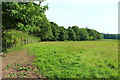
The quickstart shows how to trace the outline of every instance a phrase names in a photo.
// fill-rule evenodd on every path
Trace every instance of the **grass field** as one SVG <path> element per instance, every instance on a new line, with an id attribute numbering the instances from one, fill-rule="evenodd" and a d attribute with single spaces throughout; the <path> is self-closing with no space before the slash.
<path id="1" fill-rule="evenodd" d="M 44 42 L 28 44 L 24 46 L 24 48 L 28 48 L 29 52 L 35 56 L 36 58 L 33 64 L 38 68 L 39 72 L 49 78 L 114 78 L 118 77 L 118 42 L 114 40 L 104 40 L 102 41 L 74 41 L 56 42 Z"/>

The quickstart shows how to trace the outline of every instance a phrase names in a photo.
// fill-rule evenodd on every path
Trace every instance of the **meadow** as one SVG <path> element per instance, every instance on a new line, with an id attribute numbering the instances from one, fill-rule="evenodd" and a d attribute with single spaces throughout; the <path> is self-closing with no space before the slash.
<path id="1" fill-rule="evenodd" d="M 100 41 L 63 41 L 65 42 L 55 41 L 47 42 L 31 43 L 26 45 L 22 48 L 26 48 L 29 50 L 29 54 L 33 54 L 35 56 L 35 60 L 33 64 L 34 65 L 38 68 L 39 73 L 47 77 L 48 78 L 114 78 L 118 77 L 118 41 L 112 40 L 104 40 Z"/>
<path id="2" fill-rule="evenodd" d="M 33 64 L 35 68 L 36 67 L 40 75 L 42 74 L 44 76 L 48 78 L 114 78 L 118 77 L 118 43 L 117 39 L 119 39 L 119 35 L 117 34 L 105 34 L 93 29 L 89 29 L 89 26 L 85 28 L 80 27 L 76 25 L 77 26 L 69 26 L 71 25 L 65 26 L 61 26 L 56 23 L 57 22 L 50 21 L 45 13 L 49 8 L 50 7 L 46 4 L 47 5 L 41 5 L 42 1 L 37 4 L 33 2 L 28 2 L 28 1 L 24 3 L 12 2 L 3 2 L 2 5 L 2 25 L 3 23 L 2 30 L 2 49 L 3 53 L 10 53 L 7 55 L 8 54 L 3 54 L 3 61 L 5 61 L 4 68 L 3 72 L 5 72 L 5 76 L 10 77 L 12 76 L 19 77 L 18 71 L 29 71 L 28 73 L 35 73 L 37 72 L 33 70 Z M 25 75 L 28 79 L 31 75 L 32 77 L 36 74 L 31 74 L 32 75 L 26 73 Z M 37 79 L 39 77 L 36 73 Z M 41 41 L 47 41 L 45 42 L 39 42 Z M 12 64 L 18 64 L 17 66 Z M 109 32 L 108 30 L 104 33 Z M 110 40 L 105 40 L 105 39 L 109 39 Z M 112 39 L 116 39 L 117 40 L 112 40 Z M 56 18 L 58 17 L 54 17 L 52 18 Z M 9 70 L 13 70 L 13 74 L 12 71 Z M 14 72 L 15 70 L 16 72 L 15 74 Z M 14 52 L 17 51 L 19 52 Z M 30 67 L 31 64 L 31 69 Z M 19 68 L 14 68 L 17 67 Z M 27 77 L 26 74 L 28 75 Z"/>

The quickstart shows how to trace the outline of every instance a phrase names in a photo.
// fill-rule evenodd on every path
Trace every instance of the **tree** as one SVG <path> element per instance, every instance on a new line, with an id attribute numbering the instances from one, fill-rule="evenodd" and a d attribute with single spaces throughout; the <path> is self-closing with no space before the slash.
<path id="1" fill-rule="evenodd" d="M 104 39 L 118 39 L 119 34 L 107 34 L 109 33 L 106 34 L 102 33 Z"/>
<path id="2" fill-rule="evenodd" d="M 53 40 L 55 40 L 55 41 L 59 39 L 59 36 L 60 32 L 59 28 L 57 24 L 53 22 L 50 22 L 50 24 L 52 31 L 53 36 Z"/>
<path id="3" fill-rule="evenodd" d="M 60 41 L 64 41 L 67 40 L 68 36 L 68 34 L 66 30 L 63 26 L 60 26 L 59 28 L 60 34 L 59 35 L 59 39 Z"/>
<path id="4" fill-rule="evenodd" d="M 110 39 L 111 37 L 111 35 L 109 34 L 105 34 L 104 37 L 106 39 Z"/>
<path id="5" fill-rule="evenodd" d="M 71 40 L 76 41 L 77 39 L 76 34 L 72 28 L 70 26 L 68 29 L 68 40 Z"/>
<path id="6" fill-rule="evenodd" d="M 100 34 L 98 31 L 92 29 L 86 28 L 87 32 L 88 32 L 90 37 L 89 36 L 90 40 L 92 39 L 93 40 L 103 39 L 102 38 L 101 32 Z M 91 38 L 92 37 L 94 38 Z"/>
<path id="7" fill-rule="evenodd" d="M 47 9 L 48 9 L 48 5 L 42 6 L 40 5 L 42 4 L 36 4 L 33 2 L 18 2 L 20 3 L 16 2 L 3 2 L 2 9 L 3 9 L 2 12 L 3 26 L 3 30 L 8 29 L 14 29 L 22 31 L 26 33 L 35 35 L 35 36 L 43 38 L 41 39 L 43 40 L 47 40 L 51 35 L 51 31 L 49 30 L 51 30 L 49 22 L 45 14 L 44 14 Z"/>
<path id="8" fill-rule="evenodd" d="M 76 34 L 77 40 L 78 41 L 80 41 L 79 29 L 79 27 L 77 26 L 72 26 L 72 28 Z"/>
<path id="9" fill-rule="evenodd" d="M 84 28 L 79 28 L 79 30 L 80 40 L 88 40 L 89 36 L 89 35 L 86 29 Z"/>
<path id="10" fill-rule="evenodd" d="M 103 39 L 103 37 L 102 33 L 99 33 L 98 31 L 98 39 Z"/>
<path id="11" fill-rule="evenodd" d="M 63 41 L 68 39 L 69 40 L 79 41 L 82 40 L 94 40 L 101 39 L 102 37 L 101 33 L 95 30 L 86 28 L 80 28 L 77 26 L 73 26 L 66 29 L 62 26 L 60 27 L 54 22 L 49 22 L 45 14 L 45 11 L 49 9 L 48 5 L 42 6 L 41 7 L 41 3 L 37 4 L 36 4 L 33 2 L 3 2 L 2 5 L 2 16 L 3 30 L 14 29 L 21 31 L 30 35 L 36 36 L 40 38 L 41 38 L 42 41 L 55 40 L 55 41 L 58 40 Z M 114 38 L 115 40 L 116 36 L 117 35 L 107 34 L 103 36 L 105 37 L 103 38 L 110 38 L 108 39 Z"/>

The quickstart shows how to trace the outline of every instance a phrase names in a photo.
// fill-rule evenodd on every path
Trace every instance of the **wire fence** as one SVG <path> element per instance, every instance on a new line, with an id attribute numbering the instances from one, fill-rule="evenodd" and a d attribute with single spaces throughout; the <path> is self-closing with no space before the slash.
<path id="1" fill-rule="evenodd" d="M 9 43 L 7 39 L 3 40 L 2 49 L 3 51 L 6 51 L 7 49 L 14 48 L 20 45 L 24 45 L 35 41 L 31 39 L 23 39 L 23 37 L 21 37 L 21 39 L 19 39 L 19 41 L 15 39 L 13 39 L 13 41 L 10 43 L 10 42 Z M 18 42 L 20 42 L 18 43 Z M 18 44 L 20 44 L 18 45 Z"/>

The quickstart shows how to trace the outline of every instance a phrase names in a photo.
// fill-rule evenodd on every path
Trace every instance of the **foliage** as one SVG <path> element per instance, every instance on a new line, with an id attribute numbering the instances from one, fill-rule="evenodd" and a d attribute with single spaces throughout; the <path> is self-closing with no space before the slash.
<path id="1" fill-rule="evenodd" d="M 50 22 L 51 30 L 52 28 L 52 33 L 54 37 L 52 40 L 56 40 L 55 41 L 59 39 L 59 36 L 60 32 L 59 28 L 57 24 L 53 22 Z"/>
<path id="2" fill-rule="evenodd" d="M 68 39 L 68 33 L 64 27 L 62 26 L 59 27 L 60 34 L 59 35 L 59 39 L 57 40 L 64 41 Z"/>
<path id="3" fill-rule="evenodd" d="M 72 26 L 72 28 L 76 34 L 77 40 L 78 41 L 80 41 L 80 37 L 79 33 L 80 35 L 79 27 L 77 26 Z"/>
<path id="4" fill-rule="evenodd" d="M 50 33 L 50 25 L 47 19 L 45 14 L 44 14 L 47 9 L 48 9 L 48 5 L 42 6 L 40 5 L 42 4 L 36 4 L 32 2 L 23 2 L 25 3 L 21 2 L 17 3 L 18 2 L 3 2 L 2 7 L 2 12 L 3 26 L 3 30 L 10 29 L 14 29 L 25 32 L 27 33 L 36 35 L 38 37 L 42 37 L 40 38 L 44 40 L 46 39 L 51 35 L 49 35 Z"/>
<path id="5" fill-rule="evenodd" d="M 76 34 L 73 29 L 69 27 L 67 31 L 68 31 L 68 40 L 71 40 L 76 41 L 77 37 L 76 38 Z"/>
<path id="6" fill-rule="evenodd" d="M 77 26 L 73 26 L 66 29 L 62 26 L 58 26 L 55 22 L 49 22 L 45 14 L 45 11 L 48 10 L 48 5 L 42 6 L 41 7 L 41 3 L 37 4 L 36 4 L 33 2 L 15 2 L 3 2 L 2 7 L 2 12 L 3 26 L 3 30 L 14 29 L 18 30 L 19 31 L 25 32 L 25 33 L 39 37 L 43 41 L 54 41 L 61 40 L 59 41 L 70 40 L 78 41 L 83 40 L 95 40 L 102 39 L 101 33 L 97 32 L 96 30 L 84 28 L 80 28 Z"/>
<path id="7" fill-rule="evenodd" d="M 119 34 L 106 34 L 102 33 L 104 39 L 120 39 L 119 36 Z"/>
<path id="8" fill-rule="evenodd" d="M 90 41 L 92 39 L 93 40 L 102 39 L 102 35 L 98 32 L 95 30 L 86 28 L 88 29 L 86 29 L 88 32 L 90 37 Z M 91 38 L 92 37 L 94 38 Z"/>
<path id="9" fill-rule="evenodd" d="M 80 37 L 80 40 L 88 40 L 89 34 L 85 28 L 80 28 L 79 30 L 80 34 L 79 32 Z"/>

